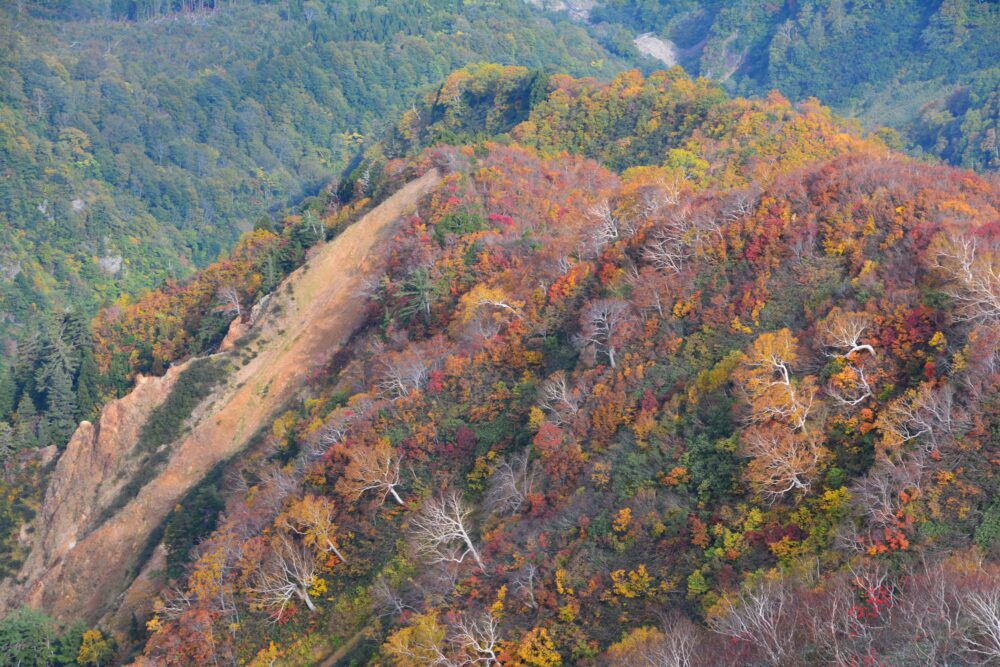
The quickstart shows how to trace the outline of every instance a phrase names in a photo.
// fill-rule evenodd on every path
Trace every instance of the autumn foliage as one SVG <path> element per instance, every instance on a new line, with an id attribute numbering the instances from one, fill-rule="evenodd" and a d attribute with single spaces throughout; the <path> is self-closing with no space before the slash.
<path id="1" fill-rule="evenodd" d="M 448 174 L 412 214 L 399 222 L 386 274 L 371 291 L 373 317 L 341 369 L 306 389 L 282 426 L 237 466 L 223 521 L 192 566 L 183 611 L 160 614 L 146 659 L 167 662 L 201 645 L 173 640 L 210 629 L 218 645 L 268 649 L 253 630 L 276 626 L 291 647 L 326 618 L 344 639 L 376 615 L 380 661 L 399 665 L 722 664 L 923 664 L 1000 659 L 988 628 L 996 616 L 997 509 L 994 502 L 1000 369 L 992 288 L 1000 189 L 969 173 L 912 163 L 851 132 L 817 104 L 795 109 L 783 99 L 727 101 L 713 85 L 672 72 L 644 78 L 632 72 L 606 84 L 556 77 L 546 99 L 511 134 L 525 145 L 437 146 L 391 168 L 443 167 Z M 962 631 L 939 639 L 943 613 Z M 460 76 L 449 81 L 448 95 L 474 83 Z M 524 73 L 491 72 L 492 87 Z"/>

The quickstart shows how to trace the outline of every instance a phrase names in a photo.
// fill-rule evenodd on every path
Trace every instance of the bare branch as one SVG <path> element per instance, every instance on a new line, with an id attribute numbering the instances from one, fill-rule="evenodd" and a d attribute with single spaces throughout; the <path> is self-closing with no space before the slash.
<path id="1" fill-rule="evenodd" d="M 746 455 L 752 457 L 747 473 L 752 483 L 759 488 L 764 496 L 773 502 L 796 490 L 808 491 L 826 453 L 825 449 L 807 434 L 795 433 L 784 426 L 776 425 L 747 429 L 742 438 Z"/>
<path id="2" fill-rule="evenodd" d="M 606 352 L 612 369 L 616 366 L 616 349 L 618 345 L 618 337 L 629 320 L 629 304 L 623 300 L 614 298 L 592 301 L 584 308 L 581 314 L 581 334 L 578 342 L 583 346 L 591 345 Z"/>
<path id="3" fill-rule="evenodd" d="M 539 406 L 548 416 L 553 424 L 560 425 L 571 423 L 580 410 L 582 399 L 578 390 L 570 387 L 566 373 L 561 370 L 551 375 L 542 385 L 539 392 Z"/>
<path id="4" fill-rule="evenodd" d="M 378 505 L 381 506 L 390 495 L 398 505 L 405 505 L 397 490 L 401 482 L 400 466 L 401 462 L 388 440 L 380 440 L 373 446 L 357 445 L 348 449 L 350 461 L 337 485 L 338 489 L 355 501 L 370 490 L 380 496 Z"/>
<path id="5" fill-rule="evenodd" d="M 996 245 L 982 238 L 961 235 L 957 237 L 947 237 L 939 244 L 936 259 L 938 267 L 945 271 L 955 283 L 948 293 L 959 304 L 955 315 L 957 319 L 970 321 L 1000 323 L 1000 254 Z"/>
<path id="6" fill-rule="evenodd" d="M 525 563 L 520 569 L 513 580 L 513 583 L 516 590 L 526 601 L 529 606 L 533 609 L 537 608 L 537 603 L 535 597 L 534 591 L 537 574 L 537 566 L 532 563 Z"/>
<path id="7" fill-rule="evenodd" d="M 481 571 L 485 572 L 485 567 L 468 531 L 467 523 L 472 510 L 466 506 L 458 492 L 452 491 L 442 497 L 429 499 L 412 521 L 413 535 L 418 553 L 432 563 L 440 563 L 444 562 L 461 563 L 469 556 L 473 558 Z"/>
<path id="8" fill-rule="evenodd" d="M 451 640 L 457 647 L 460 658 L 457 664 L 462 666 L 471 665 L 484 665 L 488 667 L 500 664 L 497 652 L 500 648 L 499 622 L 491 613 L 485 613 L 478 617 L 464 616 L 459 619 L 453 627 Z"/>
<path id="9" fill-rule="evenodd" d="M 302 545 L 285 536 L 279 536 L 274 543 L 273 550 L 257 572 L 250 590 L 258 604 L 277 609 L 273 622 L 277 622 L 293 598 L 299 598 L 314 613 L 316 608 L 308 592 L 315 580 L 316 572 L 316 562 L 313 553 Z"/>
<path id="10" fill-rule="evenodd" d="M 421 389 L 425 386 L 432 368 L 432 362 L 417 348 L 411 347 L 403 352 L 395 355 L 387 355 L 375 361 L 380 369 L 380 376 L 377 385 L 383 395 L 391 399 L 398 399 L 408 396 L 411 392 Z"/>
<path id="11" fill-rule="evenodd" d="M 847 358 L 856 353 L 866 352 L 874 357 L 876 353 L 873 346 L 862 342 L 864 336 L 871 325 L 872 318 L 868 313 L 844 312 L 836 309 L 824 320 L 819 332 L 821 343 L 835 351 L 831 355 L 843 358 Z"/>
<path id="12" fill-rule="evenodd" d="M 530 458 L 527 452 L 521 452 L 498 464 L 490 477 L 484 505 L 489 508 L 500 513 L 512 513 L 517 511 L 526 501 L 533 488 L 536 477 L 535 467 L 531 465 Z"/>
<path id="13" fill-rule="evenodd" d="M 715 632 L 753 645 L 760 651 L 767 664 L 777 667 L 789 663 L 796 652 L 795 635 L 797 626 L 794 610 L 797 603 L 793 589 L 782 577 L 769 577 L 761 581 L 743 588 L 735 600 L 724 601 L 723 612 L 709 621 L 709 627 Z"/>
<path id="14" fill-rule="evenodd" d="M 236 317 L 242 317 L 242 310 L 240 300 L 239 293 L 236 287 L 231 285 L 225 285 L 218 287 L 217 296 L 222 303 L 217 310 L 229 314 L 235 314 Z"/>

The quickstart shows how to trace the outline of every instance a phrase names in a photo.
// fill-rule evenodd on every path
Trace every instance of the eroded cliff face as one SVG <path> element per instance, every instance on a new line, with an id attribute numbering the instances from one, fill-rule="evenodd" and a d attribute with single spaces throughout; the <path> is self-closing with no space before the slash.
<path id="1" fill-rule="evenodd" d="M 105 406 L 96 424 L 85 421 L 80 424 L 71 438 L 51 475 L 44 501 L 27 535 L 31 550 L 17 578 L 23 585 L 8 581 L 0 589 L 0 601 L 9 606 L 23 602 L 36 607 L 50 608 L 57 591 L 46 591 L 40 584 L 45 577 L 58 576 L 69 554 L 112 506 L 122 489 L 136 472 L 136 459 L 132 456 L 139 442 L 139 434 L 150 413 L 165 400 L 185 365 L 172 367 L 163 377 L 138 377 L 132 391 L 125 397 L 112 401 Z"/>
<path id="2" fill-rule="evenodd" d="M 364 281 L 383 272 L 384 259 L 379 252 L 392 232 L 395 222 L 438 182 L 440 176 L 435 170 L 410 183 L 332 241 L 316 249 L 307 265 L 293 273 L 276 291 L 279 316 L 263 317 L 254 328 L 255 340 L 243 350 L 229 348 L 219 354 L 231 356 L 236 371 L 192 413 L 184 436 L 170 446 L 169 457 L 161 470 L 121 507 L 120 491 L 133 479 L 142 458 L 131 455 L 139 444 L 141 429 L 152 410 L 165 400 L 184 367 L 175 367 L 162 377 L 140 378 L 130 395 L 106 405 L 97 424 L 82 423 L 57 463 L 42 506 L 32 528 L 32 550 L 16 580 L 6 582 L 0 590 L 0 609 L 24 603 L 42 610 L 60 620 L 93 622 L 101 617 L 121 619 L 118 607 L 146 603 L 156 590 L 154 569 L 139 561 L 159 527 L 178 500 L 218 463 L 236 454 L 305 383 L 309 374 L 325 366 L 364 322 L 366 303 L 357 296 Z M 138 582 L 133 581 L 137 571 L 144 571 Z"/>

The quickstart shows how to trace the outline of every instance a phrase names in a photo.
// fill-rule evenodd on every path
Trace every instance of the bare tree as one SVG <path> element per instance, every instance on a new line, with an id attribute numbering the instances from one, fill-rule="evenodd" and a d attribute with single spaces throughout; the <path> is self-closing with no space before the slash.
<path id="1" fill-rule="evenodd" d="M 818 654 L 832 664 L 845 665 L 866 664 L 874 654 L 881 656 L 886 639 L 886 630 L 891 622 L 898 597 L 897 591 L 885 568 L 876 562 L 849 566 L 849 572 L 843 572 L 826 579 L 819 588 L 801 597 L 803 624 Z"/>
<path id="2" fill-rule="evenodd" d="M 345 443 L 354 425 L 360 418 L 360 414 L 350 409 L 341 407 L 333 411 L 326 419 L 322 426 L 306 441 L 304 452 L 307 459 L 314 460 L 323 457 L 332 446 Z"/>
<path id="3" fill-rule="evenodd" d="M 343 442 L 349 434 L 353 421 L 351 413 L 345 410 L 336 410 L 329 416 L 324 424 L 318 431 L 316 439 L 318 443 L 326 447 Z"/>
<path id="4" fill-rule="evenodd" d="M 797 342 L 788 329 L 783 329 L 776 332 L 761 334 L 754 343 L 742 366 L 736 376 L 751 405 L 750 423 L 760 423 L 775 420 L 789 425 L 796 430 L 805 431 L 815 398 L 816 390 L 813 378 L 808 376 L 799 381 L 792 376 L 793 364 L 798 360 Z"/>
<path id="5" fill-rule="evenodd" d="M 807 491 L 819 470 L 820 464 L 826 454 L 826 450 L 808 434 L 796 433 L 783 425 L 774 424 L 767 426 L 758 426 L 745 431 L 742 438 L 746 455 L 752 457 L 747 473 L 750 480 L 773 503 L 790 492 L 798 490 Z"/>
<path id="6" fill-rule="evenodd" d="M 898 598 L 898 588 L 888 568 L 881 561 L 863 561 L 858 564 L 852 563 L 847 566 L 851 576 L 851 582 L 858 590 L 868 616 L 867 625 L 872 629 L 883 630 L 888 626 Z"/>
<path id="7" fill-rule="evenodd" d="M 499 621 L 490 612 L 475 617 L 467 615 L 459 618 L 452 629 L 451 641 L 456 645 L 459 658 L 456 662 L 457 665 L 484 665 L 488 667 L 500 664 L 497 653 L 500 649 Z"/>
<path id="8" fill-rule="evenodd" d="M 618 340 L 623 329 L 629 320 L 629 304 L 622 299 L 612 298 L 593 301 L 584 308 L 581 315 L 581 333 L 579 341 L 584 346 L 591 345 L 598 349 L 603 349 L 606 353 L 612 368 L 616 367 L 616 349 L 619 344 Z"/>
<path id="9" fill-rule="evenodd" d="M 949 295 L 959 304 L 955 315 L 959 319 L 970 321 L 1000 323 L 1000 249 L 996 241 L 991 242 L 983 238 L 960 235 L 943 237 L 938 245 L 936 259 L 938 267 L 944 270 L 954 283 L 954 287 L 949 290 Z"/>
<path id="10" fill-rule="evenodd" d="M 662 630 L 646 628 L 635 631 L 624 646 L 614 646 L 609 652 L 609 667 L 692 667 L 705 663 L 698 661 L 699 643 L 700 638 L 698 630 L 690 620 L 678 614 L 672 614 L 665 622 Z"/>
<path id="11" fill-rule="evenodd" d="M 221 303 L 218 310 L 227 314 L 235 314 L 237 318 L 242 318 L 242 311 L 239 293 L 236 287 L 231 285 L 224 285 L 219 287 L 217 293 L 217 297 Z"/>
<path id="12" fill-rule="evenodd" d="M 901 493 L 908 489 L 919 488 L 923 474 L 923 462 L 921 458 L 914 457 L 904 461 L 897 461 L 881 456 L 866 476 L 856 481 L 851 487 L 852 500 L 855 505 L 868 520 L 873 528 L 879 529 L 895 525 L 904 504 Z"/>
<path id="13" fill-rule="evenodd" d="M 397 590 L 393 588 L 384 576 L 380 575 L 373 584 L 371 594 L 374 608 L 380 612 L 380 615 L 391 615 L 400 616 L 407 610 L 412 610 L 413 608 L 407 604 Z"/>
<path id="14" fill-rule="evenodd" d="M 409 627 L 392 635 L 384 647 L 385 653 L 395 667 L 460 667 L 457 663 L 451 659 L 447 634 L 448 628 L 440 623 L 435 613 L 414 615 L 410 620 Z"/>
<path id="15" fill-rule="evenodd" d="M 318 496 L 308 493 L 303 497 L 292 502 L 286 511 L 278 516 L 277 526 L 290 533 L 301 537 L 304 544 L 315 549 L 320 553 L 329 552 L 334 553 L 343 563 L 347 560 L 339 549 L 336 538 L 337 528 L 335 521 L 335 508 L 333 502 L 325 496 Z"/>
<path id="16" fill-rule="evenodd" d="M 502 297 L 499 290 L 483 290 L 480 297 L 476 300 L 475 305 L 479 308 L 485 306 L 499 309 L 508 312 L 517 319 L 523 319 L 524 317 L 521 304 Z"/>
<path id="17" fill-rule="evenodd" d="M 154 604 L 154 611 L 161 619 L 170 621 L 178 619 L 186 612 L 193 608 L 197 603 L 196 596 L 184 586 L 173 586 L 162 593 L 160 598 Z"/>
<path id="18" fill-rule="evenodd" d="M 263 508 L 272 516 L 278 513 L 282 508 L 287 498 L 298 493 L 301 486 L 301 478 L 284 468 L 273 465 L 265 469 L 261 476 L 261 480 L 258 486 L 258 490 L 254 497 L 254 504 Z"/>
<path id="19" fill-rule="evenodd" d="M 911 390 L 888 405 L 883 411 L 878 420 L 878 426 L 883 435 L 883 443 L 891 450 L 897 450 L 911 442 L 923 443 L 922 449 L 928 452 L 938 450 L 950 441 L 955 432 L 965 425 L 965 417 L 959 413 L 954 403 L 954 390 L 949 384 L 936 389 L 931 383 L 923 383 L 917 389 Z"/>
<path id="20" fill-rule="evenodd" d="M 796 643 L 797 622 L 795 610 L 797 604 L 795 592 L 790 584 L 781 577 L 768 577 L 752 585 L 744 586 L 735 600 L 725 600 L 722 613 L 710 620 L 709 626 L 714 632 L 754 645 L 767 663 L 776 667 L 790 663 L 797 650 Z"/>
<path id="21" fill-rule="evenodd" d="M 401 483 L 400 459 L 388 441 L 383 439 L 372 446 L 358 445 L 348 448 L 348 454 L 350 461 L 337 485 L 338 490 L 355 501 L 370 490 L 378 495 L 380 507 L 390 495 L 398 505 L 405 505 L 397 490 Z"/>
<path id="22" fill-rule="evenodd" d="M 381 371 L 377 386 L 383 395 L 391 399 L 398 399 L 407 396 L 412 392 L 423 388 L 427 382 L 432 366 L 431 360 L 426 357 L 421 350 L 411 346 L 400 354 L 388 355 L 376 361 Z"/>
<path id="23" fill-rule="evenodd" d="M 523 302 L 512 300 L 501 286 L 479 285 L 468 292 L 460 301 L 459 315 L 454 319 L 454 328 L 464 327 L 464 331 L 472 334 L 474 338 L 488 339 L 497 335 L 503 327 L 511 324 L 512 319 L 524 320 Z"/>
<path id="24" fill-rule="evenodd" d="M 665 209 L 678 203 L 680 195 L 679 185 L 674 182 L 669 184 L 664 183 L 662 187 L 654 186 L 645 187 L 640 191 L 637 203 L 639 217 L 643 220 L 649 220 L 655 218 Z"/>
<path id="25" fill-rule="evenodd" d="M 824 583 L 822 590 L 817 594 L 804 599 L 806 625 L 819 653 L 835 665 L 863 664 L 865 658 L 871 654 L 868 649 L 874 636 L 865 623 L 866 617 L 857 610 L 858 590 L 848 582 L 845 576 L 838 575 Z"/>
<path id="26" fill-rule="evenodd" d="M 537 566 L 530 562 L 524 564 L 518 571 L 513 580 L 514 587 L 532 609 L 537 608 L 537 604 L 534 593 L 535 583 L 537 576 Z"/>
<path id="27" fill-rule="evenodd" d="M 865 370 L 864 363 L 848 365 L 843 371 L 832 378 L 827 388 L 827 394 L 843 405 L 849 407 L 854 407 L 864 402 L 874 394 Z"/>
<path id="28" fill-rule="evenodd" d="M 982 402 L 982 397 L 992 389 L 1000 379 L 1000 327 L 985 324 L 975 326 L 969 333 L 968 339 L 967 369 L 962 375 L 963 388 L 969 393 L 968 403 L 974 405 Z"/>
<path id="29" fill-rule="evenodd" d="M 591 243 L 594 249 L 598 251 L 605 246 L 617 242 L 623 235 L 621 222 L 615 215 L 609 202 L 605 199 L 592 206 L 588 209 L 587 214 L 593 221 L 594 225 L 591 231 Z"/>
<path id="30" fill-rule="evenodd" d="M 844 312 L 839 309 L 834 309 L 826 318 L 820 328 L 819 334 L 823 345 L 833 350 L 832 355 L 837 357 L 846 358 L 856 353 L 866 352 L 872 356 L 876 356 L 874 346 L 861 342 L 871 324 L 872 318 L 868 313 L 850 312 Z"/>
<path id="31" fill-rule="evenodd" d="M 966 629 L 962 636 L 965 650 L 983 664 L 1000 664 L 1000 584 L 996 577 L 986 576 L 984 572 L 964 594 L 961 602 Z"/>
<path id="32" fill-rule="evenodd" d="M 698 646 L 701 639 L 699 629 L 687 618 L 675 613 L 668 618 L 663 627 L 665 637 L 658 649 L 657 654 L 658 662 L 656 667 L 694 667 L 697 663 Z"/>
<path id="33" fill-rule="evenodd" d="M 644 259 L 659 270 L 679 273 L 712 242 L 721 238 L 722 225 L 718 220 L 704 213 L 692 212 L 689 207 L 682 207 L 674 210 L 661 225 L 657 226 L 650 234 L 650 240 L 643 249 Z"/>
<path id="34" fill-rule="evenodd" d="M 904 580 L 905 586 L 894 598 L 890 631 L 897 644 L 894 655 L 902 664 L 1000 664 L 1000 581 L 996 567 L 978 560 L 953 556 L 943 561 L 914 568 Z"/>
<path id="35" fill-rule="evenodd" d="M 469 338 L 474 341 L 482 340 L 483 341 L 491 339 L 498 335 L 503 328 L 504 324 L 503 320 L 495 315 L 497 313 L 482 309 L 478 309 L 475 313 L 471 315 L 467 323 L 464 333 Z"/>
<path id="36" fill-rule="evenodd" d="M 576 389 L 571 388 L 565 371 L 560 370 L 552 374 L 542 385 L 539 391 L 539 407 L 546 412 L 550 420 L 557 425 L 563 425 L 571 422 L 579 412 L 582 398 Z"/>
<path id="37" fill-rule="evenodd" d="M 530 460 L 529 453 L 525 451 L 514 455 L 498 464 L 490 476 L 485 501 L 486 507 L 501 513 L 507 513 L 516 512 L 525 502 L 532 491 L 536 478 L 536 471 Z"/>
<path id="38" fill-rule="evenodd" d="M 756 209 L 759 201 L 759 189 L 753 186 L 752 188 L 739 191 L 733 194 L 727 202 L 722 211 L 723 216 L 727 221 L 732 222 L 750 217 Z"/>
<path id="39" fill-rule="evenodd" d="M 473 558 L 481 571 L 485 572 L 485 567 L 470 535 L 467 525 L 472 510 L 466 506 L 459 493 L 454 490 L 441 497 L 429 499 L 412 521 L 413 536 L 418 553 L 432 563 L 462 563 L 469 555 Z"/>
<path id="40" fill-rule="evenodd" d="M 960 594 L 955 581 L 951 580 L 945 568 L 939 563 L 932 566 L 925 565 L 912 569 L 906 579 L 906 585 L 895 606 L 893 618 L 893 628 L 900 647 L 898 651 L 912 664 L 939 665 L 948 663 L 960 646 L 963 636 Z"/>
<path id="41" fill-rule="evenodd" d="M 674 273 L 680 273 L 695 256 L 694 248 L 690 246 L 684 235 L 685 230 L 672 224 L 656 228 L 652 233 L 650 239 L 643 248 L 643 258 L 657 269 Z"/>
<path id="42" fill-rule="evenodd" d="M 278 610 L 274 622 L 278 620 L 293 598 L 299 598 L 313 613 L 317 610 L 308 592 L 315 582 L 317 569 L 315 557 L 312 551 L 287 536 L 281 535 L 274 542 L 273 549 L 257 572 L 250 590 L 258 603 Z"/>

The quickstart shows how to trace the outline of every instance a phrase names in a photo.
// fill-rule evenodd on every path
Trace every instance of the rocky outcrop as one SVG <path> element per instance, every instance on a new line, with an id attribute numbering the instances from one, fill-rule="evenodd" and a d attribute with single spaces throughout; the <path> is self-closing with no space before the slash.
<path id="1" fill-rule="evenodd" d="M 241 317 L 235 317 L 231 323 L 224 338 L 219 345 L 218 352 L 227 352 L 234 348 L 237 341 L 249 332 L 250 324 L 243 321 Z"/>
<path id="2" fill-rule="evenodd" d="M 6 581 L 6 587 L 0 590 L 0 600 L 7 602 L 25 602 L 34 606 L 49 607 L 44 588 L 38 585 L 47 577 L 58 576 L 69 554 L 103 515 L 112 509 L 111 505 L 135 472 L 136 460 L 131 456 L 139 442 L 139 434 L 150 412 L 162 403 L 172 388 L 184 365 L 173 366 L 163 377 L 138 377 L 132 391 L 125 397 L 112 401 L 105 406 L 96 424 L 84 420 L 78 427 L 52 472 L 44 501 L 27 537 L 31 550 L 17 578 L 26 584 L 18 589 Z"/>
<path id="3" fill-rule="evenodd" d="M 440 180 L 436 170 L 407 185 L 328 244 L 317 248 L 307 264 L 289 276 L 276 293 L 277 314 L 255 323 L 256 338 L 239 353 L 222 352 L 233 357 L 235 369 L 225 383 L 201 404 L 190 418 L 186 434 L 171 446 L 164 468 L 119 509 L 118 493 L 132 480 L 139 457 L 130 457 L 149 412 L 166 399 L 182 368 L 173 368 L 163 378 L 141 378 L 130 395 L 105 406 L 97 425 L 82 423 L 56 466 L 34 527 L 33 548 L 15 582 L 0 591 L 0 604 L 7 607 L 22 603 L 42 609 L 59 620 L 84 620 L 91 623 L 100 617 L 122 619 L 122 613 L 105 616 L 123 604 L 136 604 L 156 594 L 155 568 L 138 561 L 149 550 L 151 538 L 179 499 L 217 464 L 239 452 L 256 432 L 304 386 L 310 374 L 325 366 L 364 322 L 367 304 L 357 296 L 364 281 L 383 272 L 385 259 L 380 252 L 391 235 L 395 222 Z M 162 562 L 162 552 L 153 551 L 153 562 Z M 134 581 L 136 572 L 143 572 L 138 582 Z"/>
<path id="4" fill-rule="evenodd" d="M 667 68 L 678 65 L 678 55 L 676 46 L 671 41 L 662 39 L 658 37 L 653 33 L 645 33 L 638 36 L 633 40 L 633 44 L 640 53 L 659 61 Z"/>
<path id="5" fill-rule="evenodd" d="M 272 296 L 268 294 L 252 307 L 249 319 L 245 321 L 242 316 L 235 317 L 231 323 L 224 338 L 221 342 L 218 348 L 218 352 L 226 352 L 234 348 L 239 340 L 249 333 L 261 320 L 266 312 Z"/>

